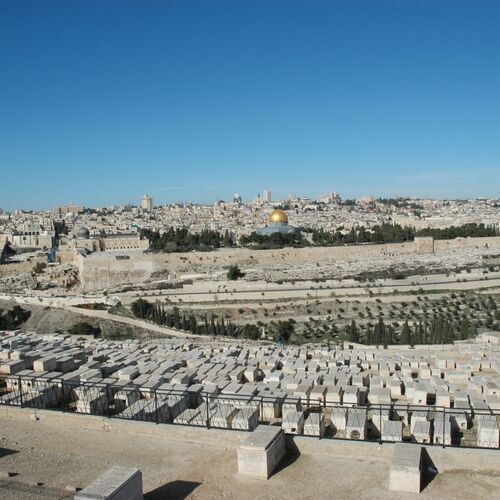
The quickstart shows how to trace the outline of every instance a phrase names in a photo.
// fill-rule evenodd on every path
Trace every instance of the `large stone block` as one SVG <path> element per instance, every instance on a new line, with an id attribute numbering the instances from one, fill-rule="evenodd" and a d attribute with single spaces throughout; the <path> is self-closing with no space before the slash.
<path id="1" fill-rule="evenodd" d="M 121 466 L 114 466 L 103 474 L 87 487 L 74 496 L 75 500 L 143 500 L 142 472 L 139 469 Z"/>
<path id="2" fill-rule="evenodd" d="M 285 445 L 285 434 L 280 427 L 260 425 L 247 439 L 240 447 L 238 451 L 238 473 L 262 479 L 268 479 L 285 454 L 286 450 Z"/>
<path id="3" fill-rule="evenodd" d="M 422 448 L 417 445 L 399 443 L 395 445 L 393 458 L 390 469 L 389 482 L 389 491 L 400 491 L 420 494 L 421 489 L 422 467 Z"/>

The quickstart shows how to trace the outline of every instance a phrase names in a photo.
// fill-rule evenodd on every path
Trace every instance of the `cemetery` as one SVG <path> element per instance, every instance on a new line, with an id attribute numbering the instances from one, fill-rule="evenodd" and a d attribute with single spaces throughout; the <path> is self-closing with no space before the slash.
<path id="1" fill-rule="evenodd" d="M 409 442 L 430 445 L 499 448 L 500 386 L 500 348 L 497 343 L 485 342 L 483 337 L 447 346 L 430 346 L 426 349 L 375 349 L 357 345 L 350 349 L 335 347 L 287 347 L 229 342 L 195 342 L 179 339 L 117 342 L 91 338 L 77 338 L 64 334 L 42 335 L 16 331 L 0 333 L 0 404 L 167 424 L 175 424 L 251 432 L 261 424 L 282 428 L 286 434 L 309 436 L 319 439 L 376 440 L 387 442 Z M 491 331 L 484 336 L 496 338 Z"/>

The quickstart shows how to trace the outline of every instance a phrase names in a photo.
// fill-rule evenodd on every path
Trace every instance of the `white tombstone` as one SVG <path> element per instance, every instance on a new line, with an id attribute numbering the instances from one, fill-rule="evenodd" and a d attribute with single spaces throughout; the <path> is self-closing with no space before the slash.
<path id="1" fill-rule="evenodd" d="M 451 424 L 449 415 L 445 415 L 444 419 L 442 415 L 437 415 L 434 421 L 434 444 L 447 445 L 451 445 Z"/>
<path id="2" fill-rule="evenodd" d="M 285 436 L 281 428 L 273 426 L 260 425 L 252 433 L 240 446 L 238 450 L 238 471 L 240 474 L 262 479 L 268 479 L 276 467 L 280 462 L 286 453 L 285 442 Z"/>
<path id="3" fill-rule="evenodd" d="M 307 418 L 304 422 L 304 427 L 303 434 L 307 436 L 314 436 L 323 437 L 325 433 L 325 426 L 324 415 L 319 413 L 310 413 Z"/>
<path id="4" fill-rule="evenodd" d="M 422 444 L 431 444 L 431 426 L 429 421 L 418 420 L 413 424 L 412 437 L 414 442 Z"/>
<path id="5" fill-rule="evenodd" d="M 333 407 L 330 411 L 330 418 L 332 429 L 336 435 L 339 431 L 343 433 L 346 429 L 347 421 L 347 408 L 341 407 Z"/>
<path id="6" fill-rule="evenodd" d="M 350 408 L 348 411 L 346 427 L 346 438 L 356 440 L 361 440 L 366 438 L 367 427 L 366 410 Z"/>
<path id="7" fill-rule="evenodd" d="M 477 438 L 477 446 L 482 447 L 495 448 L 499 448 L 499 429 L 496 417 L 495 415 L 481 415 L 480 418 L 476 417 L 478 421 Z"/>
<path id="8" fill-rule="evenodd" d="M 282 425 L 283 430 L 287 434 L 302 435 L 304 430 L 304 413 L 297 411 L 291 411 L 283 414 Z"/>
<path id="9" fill-rule="evenodd" d="M 398 442 L 402 441 L 403 425 L 401 421 L 394 421 L 388 420 L 383 424 L 382 433 L 382 440 L 390 442 Z"/>
<path id="10" fill-rule="evenodd" d="M 87 487 L 77 493 L 74 497 L 75 500 L 143 500 L 142 474 L 139 469 L 120 466 L 113 466 Z"/>
<path id="11" fill-rule="evenodd" d="M 394 452 L 389 475 L 389 490 L 413 493 L 419 494 L 421 490 L 422 466 L 422 450 L 420 446 L 409 444 L 397 443 L 394 448 Z"/>
<path id="12" fill-rule="evenodd" d="M 236 429 L 243 430 L 252 431 L 258 426 L 259 422 L 259 409 L 255 406 L 245 406 L 238 409 L 238 412 L 234 416 L 232 420 L 232 429 Z"/>

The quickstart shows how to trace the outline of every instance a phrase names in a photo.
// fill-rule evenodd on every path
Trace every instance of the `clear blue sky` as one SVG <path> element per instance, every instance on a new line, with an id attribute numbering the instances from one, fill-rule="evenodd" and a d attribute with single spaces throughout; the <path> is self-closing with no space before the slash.
<path id="1" fill-rule="evenodd" d="M 44 208 L 71 201 L 89 206 L 136 202 L 147 192 L 158 202 L 228 200 L 235 191 L 247 198 L 268 187 L 276 198 L 291 192 L 312 196 L 334 190 L 346 197 L 365 195 L 404 195 L 442 197 L 500 196 L 500 2 L 496 0 L 293 1 L 87 0 L 0 0 L 0 208 Z"/>

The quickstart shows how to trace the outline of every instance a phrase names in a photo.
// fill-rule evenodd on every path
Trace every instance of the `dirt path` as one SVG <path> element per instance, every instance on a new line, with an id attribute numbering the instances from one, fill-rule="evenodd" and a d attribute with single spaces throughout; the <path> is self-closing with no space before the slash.
<path id="1" fill-rule="evenodd" d="M 34 297 L 19 295 L 10 295 L 2 294 L 3 300 L 8 300 L 22 304 L 50 307 L 56 309 L 62 309 L 73 313 L 82 316 L 125 324 L 130 326 L 147 330 L 167 336 L 183 338 L 210 339 L 210 336 L 201 335 L 197 335 L 155 324 L 145 320 L 109 314 L 107 310 L 92 310 L 68 305 L 64 303 L 64 298 L 58 298 L 51 301 L 50 305 L 47 304 Z"/>
<path id="2" fill-rule="evenodd" d="M 131 326 L 149 330 L 153 332 L 175 337 L 205 339 L 210 339 L 210 336 L 202 335 L 196 335 L 186 332 L 166 327 L 144 320 L 110 314 L 106 311 L 100 310 L 91 310 L 77 307 L 67 306 L 63 308 L 69 311 L 100 319 L 122 323 Z"/>

